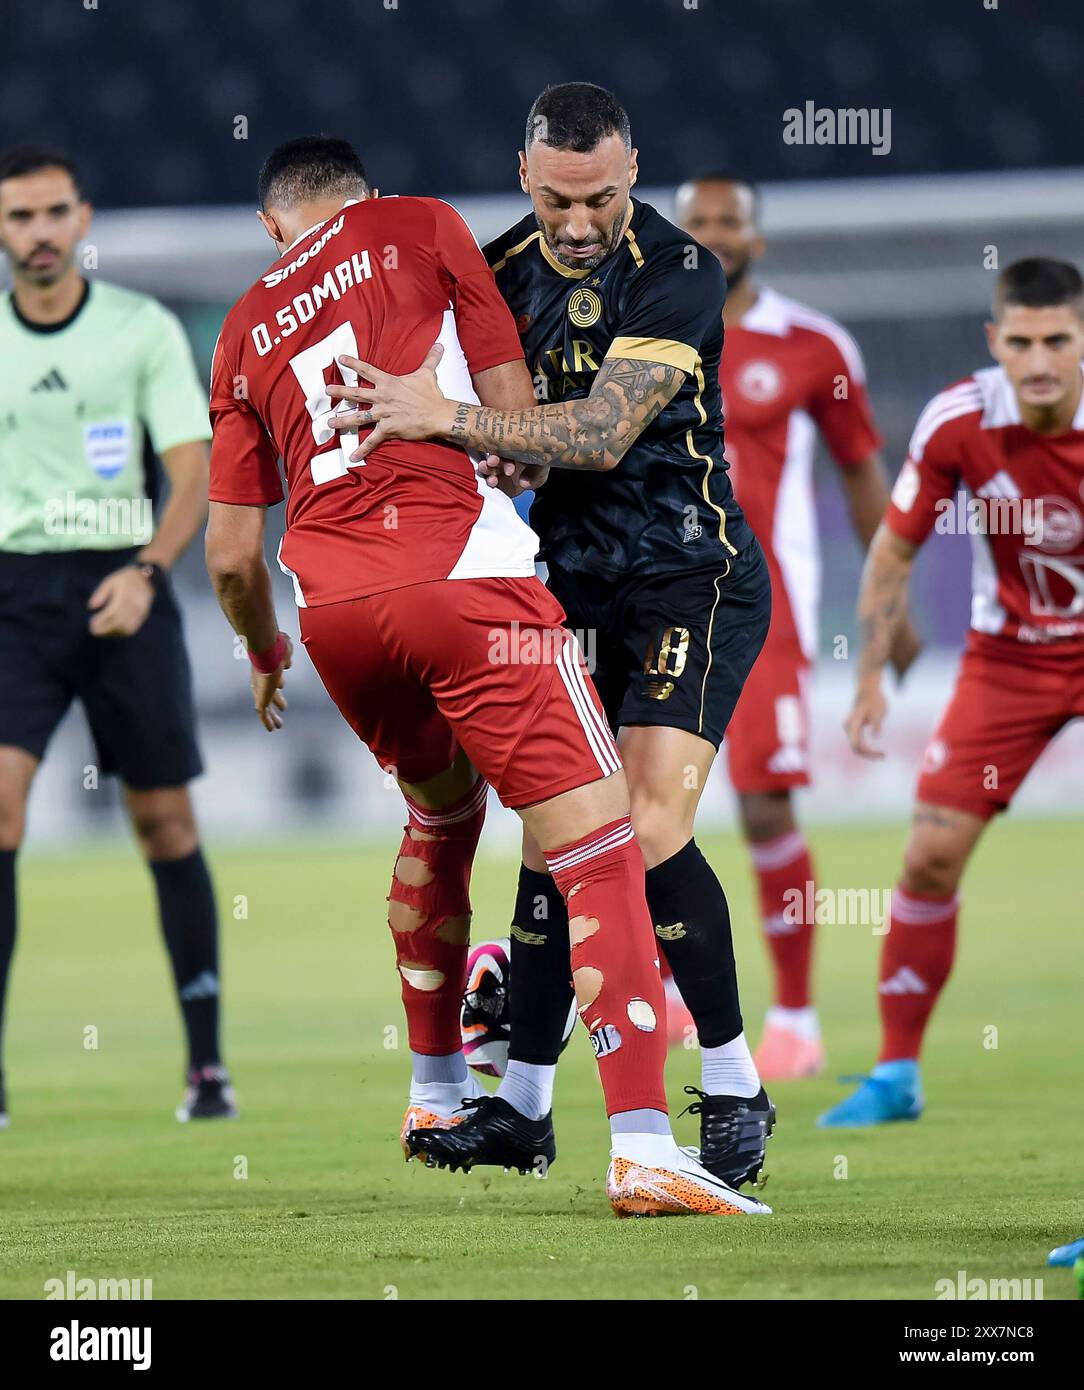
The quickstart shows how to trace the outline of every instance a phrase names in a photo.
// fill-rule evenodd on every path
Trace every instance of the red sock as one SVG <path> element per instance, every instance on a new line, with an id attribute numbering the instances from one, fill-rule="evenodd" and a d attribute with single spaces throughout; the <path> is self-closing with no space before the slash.
<path id="1" fill-rule="evenodd" d="M 480 778 L 469 793 L 453 805 L 436 810 L 423 809 L 407 799 L 409 818 L 389 894 L 389 923 L 394 939 L 411 1050 L 425 1055 L 450 1055 L 461 1049 L 460 1012 L 466 974 L 470 919 L 469 883 L 472 864 L 486 809 L 487 783 Z"/>
<path id="2" fill-rule="evenodd" d="M 775 839 L 750 845 L 750 854 L 758 882 L 760 907 L 764 935 L 773 961 L 775 981 L 775 1003 L 784 1008 L 802 1008 L 811 1004 L 810 979 L 814 927 L 813 914 L 806 911 L 806 903 L 815 900 L 813 864 L 804 837 L 797 829 Z"/>
<path id="3" fill-rule="evenodd" d="M 880 966 L 879 1001 L 883 1040 L 879 1061 L 919 1058 L 925 1028 L 953 964 L 959 898 L 909 893 L 897 886 L 893 894 L 889 932 L 884 939 Z"/>
<path id="4" fill-rule="evenodd" d="M 663 1075 L 667 1046 L 663 990 L 656 961 L 654 933 L 645 897 L 645 874 L 642 854 L 627 816 L 547 855 L 547 863 L 568 908 L 572 968 L 579 1013 L 591 1036 L 609 1115 L 636 1109 L 667 1110 Z"/>

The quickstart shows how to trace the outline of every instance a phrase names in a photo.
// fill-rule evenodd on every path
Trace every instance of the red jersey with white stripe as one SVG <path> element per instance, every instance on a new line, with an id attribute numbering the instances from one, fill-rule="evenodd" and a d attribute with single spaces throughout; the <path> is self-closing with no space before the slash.
<path id="1" fill-rule="evenodd" d="M 725 416 L 726 453 L 735 493 L 768 558 L 773 588 L 773 614 L 768 646 L 783 641 L 797 646 L 808 661 L 815 655 L 820 563 L 812 482 L 813 450 L 818 429 L 840 468 L 857 466 L 880 446 L 866 390 L 864 365 L 855 342 L 835 320 L 765 287 L 737 326 L 727 326 L 720 370 Z"/>
<path id="2" fill-rule="evenodd" d="M 917 546 L 934 530 L 963 531 L 972 541 L 971 647 L 1005 655 L 1009 643 L 1016 661 L 1022 648 L 1045 651 L 1084 648 L 1084 391 L 1071 428 L 1056 436 L 1040 436 L 1022 425 L 1017 397 L 1001 366 L 983 369 L 935 396 L 920 415 L 884 521 L 897 535 Z"/>
<path id="3" fill-rule="evenodd" d="M 523 356 L 515 325 L 472 234 L 454 209 L 435 198 L 396 197 L 347 203 L 339 214 L 305 233 L 229 311 L 214 356 L 211 387 L 212 449 L 210 499 L 224 503 L 267 506 L 283 498 L 278 459 L 285 461 L 288 523 L 279 561 L 293 576 L 299 605 L 322 605 L 436 579 L 533 575 L 537 541 L 506 496 L 482 484 L 466 451 L 442 443 L 387 441 L 357 466 L 347 462 L 357 436 L 344 436 L 342 446 L 328 422 L 334 406 L 325 388 L 332 383 L 356 384 L 356 375 L 337 361 L 345 353 L 399 375 L 417 369 L 435 340 L 445 345 L 437 376 L 446 396 L 476 403 L 472 375 Z"/>

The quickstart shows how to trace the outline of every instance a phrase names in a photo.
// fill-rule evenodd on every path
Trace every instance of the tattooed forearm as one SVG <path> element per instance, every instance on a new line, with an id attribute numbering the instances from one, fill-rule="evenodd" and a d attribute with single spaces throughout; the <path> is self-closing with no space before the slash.
<path id="1" fill-rule="evenodd" d="M 508 412 L 463 404 L 457 406 L 447 437 L 468 447 L 518 461 L 567 468 L 606 470 L 616 466 L 629 448 L 679 390 L 685 376 L 680 369 L 663 364 L 625 359 L 605 360 L 588 398 L 543 406 L 534 409 Z"/>
<path id="2" fill-rule="evenodd" d="M 906 596 L 913 559 L 914 548 L 891 533 L 882 525 L 873 538 L 863 573 L 858 606 L 861 640 L 859 677 L 878 676 L 891 657 L 894 636 L 906 611 Z"/>

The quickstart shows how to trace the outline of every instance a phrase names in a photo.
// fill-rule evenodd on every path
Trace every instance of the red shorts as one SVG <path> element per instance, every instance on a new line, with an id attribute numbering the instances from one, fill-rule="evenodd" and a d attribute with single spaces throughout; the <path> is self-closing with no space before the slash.
<path id="1" fill-rule="evenodd" d="M 1028 772 L 1057 733 L 1074 718 L 1084 717 L 1084 652 L 1057 654 L 1047 650 L 1030 663 L 1026 651 L 1013 642 L 1005 652 L 965 649 L 950 703 L 926 751 L 916 790 L 917 800 L 966 812 L 986 820 L 1006 809 Z"/>
<path id="2" fill-rule="evenodd" d="M 526 807 L 611 774 L 621 766 L 615 743 L 574 637 L 563 628 L 564 610 L 539 580 L 532 577 L 434 581 L 347 601 L 300 610 L 302 641 L 339 711 L 384 767 L 406 783 L 424 783 L 449 767 L 460 747 L 509 808 Z"/>
<path id="3" fill-rule="evenodd" d="M 810 777 L 810 665 L 797 645 L 790 642 L 773 643 L 771 633 L 745 684 L 727 730 L 725 743 L 731 784 L 738 793 L 767 792 L 809 785 Z"/>

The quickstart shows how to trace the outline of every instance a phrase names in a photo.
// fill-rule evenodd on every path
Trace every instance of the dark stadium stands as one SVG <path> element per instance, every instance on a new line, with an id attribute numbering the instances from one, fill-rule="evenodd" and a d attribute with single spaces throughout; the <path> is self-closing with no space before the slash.
<path id="1" fill-rule="evenodd" d="M 368 154 L 376 180 L 389 190 L 464 193 L 506 186 L 529 102 L 545 82 L 583 78 L 614 86 L 631 110 L 645 181 L 658 184 L 701 166 L 739 165 L 767 180 L 1062 165 L 1080 162 L 1077 85 L 1084 49 L 1073 0 L 989 7 L 976 0 L 751 0 L 401 0 L 194 0 L 188 3 L 39 0 L 7 7 L 0 55 L 0 127 L 4 142 L 43 138 L 74 150 L 85 168 L 87 186 L 101 206 L 241 202 L 250 200 L 255 162 L 277 142 L 318 123 L 355 140 Z M 847 145 L 787 146 L 782 139 L 783 111 L 806 101 L 892 109 L 891 156 Z M 47 88 L 30 69 L 47 54 L 52 81 Z M 994 119 L 976 92 L 999 95 Z"/>

